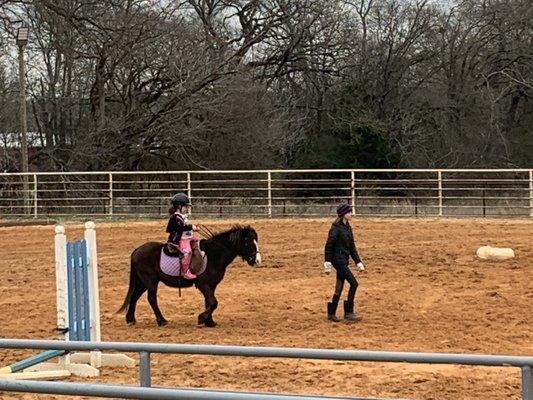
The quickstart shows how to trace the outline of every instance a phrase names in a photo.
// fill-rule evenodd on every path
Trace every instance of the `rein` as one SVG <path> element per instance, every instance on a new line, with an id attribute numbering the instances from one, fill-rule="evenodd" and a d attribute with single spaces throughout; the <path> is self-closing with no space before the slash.
<path id="1" fill-rule="evenodd" d="M 215 235 L 208 227 L 202 224 L 199 224 L 197 225 L 198 231 L 205 239 L 212 239 Z"/>

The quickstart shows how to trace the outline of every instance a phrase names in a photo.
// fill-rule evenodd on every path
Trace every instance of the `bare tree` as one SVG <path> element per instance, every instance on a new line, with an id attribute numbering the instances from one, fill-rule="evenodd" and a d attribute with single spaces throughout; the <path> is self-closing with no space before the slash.
<path id="1" fill-rule="evenodd" d="M 187 0 L 182 2 L 151 0 L 0 0 L 0 72 L 0 126 L 6 150 L 6 132 L 17 131 L 12 90 L 16 90 L 14 21 L 25 21 L 33 30 L 27 50 L 31 120 L 39 142 L 33 161 L 44 169 L 148 169 L 194 167 L 203 168 L 244 168 L 250 166 L 371 166 L 448 167 L 526 165 L 531 162 L 531 143 L 533 74 L 532 36 L 533 9 L 527 0 L 465 0 L 447 8 L 428 0 Z M 2 168 L 16 169 L 14 159 L 7 160 Z"/>

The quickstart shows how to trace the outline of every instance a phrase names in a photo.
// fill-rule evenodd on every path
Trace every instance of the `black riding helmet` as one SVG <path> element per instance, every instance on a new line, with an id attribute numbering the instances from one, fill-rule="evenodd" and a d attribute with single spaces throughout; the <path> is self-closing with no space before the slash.
<path id="1" fill-rule="evenodd" d="M 172 197 L 170 201 L 172 205 L 176 207 L 178 206 L 182 206 L 187 205 L 185 206 L 190 206 L 191 204 L 188 197 L 185 193 L 180 192 L 176 194 Z"/>

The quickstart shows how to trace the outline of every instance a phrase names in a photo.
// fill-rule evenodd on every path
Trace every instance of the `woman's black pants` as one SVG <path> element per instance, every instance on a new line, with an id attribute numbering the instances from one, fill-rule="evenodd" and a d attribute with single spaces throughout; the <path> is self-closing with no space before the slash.
<path id="1" fill-rule="evenodd" d="M 333 264 L 334 267 L 337 273 L 336 281 L 336 285 L 334 294 L 332 298 L 332 308 L 336 310 L 344 285 L 344 282 L 347 281 L 350 286 L 347 299 L 345 303 L 345 311 L 353 312 L 354 306 L 354 302 L 356 291 L 358 286 L 358 282 L 353 274 L 347 264 Z"/>

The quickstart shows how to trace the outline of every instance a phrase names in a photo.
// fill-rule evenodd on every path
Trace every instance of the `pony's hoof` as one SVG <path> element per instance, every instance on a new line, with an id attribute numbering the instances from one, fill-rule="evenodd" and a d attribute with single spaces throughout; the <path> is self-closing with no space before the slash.
<path id="1" fill-rule="evenodd" d="M 217 323 L 211 320 L 212 321 L 207 321 L 204 323 L 205 327 L 216 327 L 217 325 Z"/>
<path id="2" fill-rule="evenodd" d="M 131 320 L 133 321 L 126 321 L 126 324 L 130 326 L 136 325 L 136 320 Z"/>
<path id="3" fill-rule="evenodd" d="M 162 327 L 167 325 L 168 323 L 168 321 L 166 320 L 159 320 L 161 321 L 157 321 L 158 326 Z"/>

